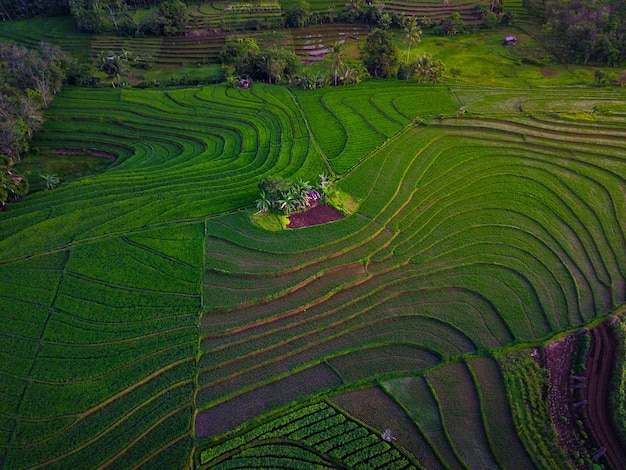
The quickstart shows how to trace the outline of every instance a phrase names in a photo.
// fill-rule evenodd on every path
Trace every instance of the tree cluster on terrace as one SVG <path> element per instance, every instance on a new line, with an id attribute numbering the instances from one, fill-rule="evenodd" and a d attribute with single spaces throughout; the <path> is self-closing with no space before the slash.
<path id="1" fill-rule="evenodd" d="M 562 59 L 569 62 L 592 63 L 614 65 L 626 59 L 626 0 L 526 0 L 525 4 L 531 13 L 537 16 L 543 24 L 542 31 L 552 52 Z"/>
<path id="2" fill-rule="evenodd" d="M 494 29 L 498 24 L 511 25 L 515 23 L 515 16 L 513 12 L 509 11 L 504 11 L 502 0 L 492 0 L 488 3 L 480 3 L 476 5 L 475 10 L 481 20 L 481 28 Z"/>
<path id="3" fill-rule="evenodd" d="M 267 81 L 271 83 L 282 83 L 288 86 L 306 89 L 314 89 L 324 87 L 330 84 L 337 85 L 358 83 L 366 72 L 361 67 L 348 64 L 344 55 L 341 51 L 341 44 L 335 42 L 330 52 L 331 65 L 332 69 L 328 75 L 322 72 L 315 73 L 302 69 L 300 60 L 291 50 L 284 47 L 276 46 L 261 50 L 253 38 L 228 38 L 218 58 L 222 63 L 222 79 L 235 88 L 241 78 L 248 78 L 259 81 Z"/>
<path id="4" fill-rule="evenodd" d="M 23 18 L 30 18 L 35 16 L 44 15 L 50 16 L 68 14 L 69 10 L 68 0 L 0 0 L 0 21 L 10 21 Z"/>
<path id="5" fill-rule="evenodd" d="M 305 210 L 314 202 L 320 199 L 329 183 L 327 178 L 324 174 L 320 174 L 321 182 L 319 188 L 316 188 L 307 181 L 299 180 L 294 182 L 280 177 L 269 177 L 262 179 L 259 183 L 260 197 L 256 202 L 256 206 L 260 214 L 273 209 L 288 215 L 293 212 Z"/>
<path id="6" fill-rule="evenodd" d="M 284 47 L 276 46 L 261 50 L 253 38 L 232 38 L 227 40 L 224 47 L 220 53 L 219 58 L 223 65 L 222 72 L 224 80 L 232 84 L 237 83 L 241 77 L 245 77 L 271 83 L 277 83 L 287 76 L 297 75 L 301 68 L 300 59 L 290 50 Z"/>
<path id="7" fill-rule="evenodd" d="M 0 117 L 0 152 L 15 161 L 19 161 L 21 154 L 28 149 L 28 142 L 34 132 L 38 130 L 43 120 L 43 109 L 49 105 L 54 95 L 59 92 L 70 63 L 68 57 L 58 48 L 42 42 L 38 49 L 30 49 L 0 40 Z"/>
<path id="8" fill-rule="evenodd" d="M 90 33 L 113 32 L 130 36 L 153 35 L 175 35 L 183 32 L 189 18 L 187 5 L 179 0 L 166 0 L 159 2 L 151 2 L 150 8 L 139 20 L 135 20 L 128 4 L 125 0 L 69 0 L 69 10 L 74 18 L 77 30 Z"/>
<path id="9" fill-rule="evenodd" d="M 13 166 L 29 148 L 29 143 L 33 135 L 40 127 L 43 121 L 43 110 L 49 106 L 55 94 L 59 92 L 70 64 L 68 57 L 58 48 L 42 42 L 38 49 L 30 49 L 0 40 L 0 175 L 1 179 L 0 202 L 3 203 L 24 194 L 27 188 L 26 179 L 21 176 Z"/>

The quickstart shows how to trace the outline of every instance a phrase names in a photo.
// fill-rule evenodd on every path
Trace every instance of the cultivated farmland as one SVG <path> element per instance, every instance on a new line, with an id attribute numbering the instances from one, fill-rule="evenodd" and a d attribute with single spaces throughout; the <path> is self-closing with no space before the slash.
<path id="1" fill-rule="evenodd" d="M 502 369 L 495 358 L 475 356 L 513 345 L 544 340 L 607 314 L 625 302 L 626 93 L 620 90 L 491 88 L 468 85 L 421 85 L 371 80 L 360 85 L 305 92 L 256 83 L 250 91 L 217 86 L 156 90 L 68 88 L 56 99 L 35 145 L 46 155 L 105 154 L 117 158 L 107 171 L 66 183 L 53 191 L 36 193 L 10 207 L 0 218 L 2 371 L 0 460 L 6 468 L 177 468 L 196 465 L 226 468 L 318 465 L 322 468 L 447 468 L 526 467 L 546 456 L 515 436 L 524 410 L 508 408 L 513 378 L 536 373 L 529 364 Z M 335 176 L 339 189 L 361 202 L 357 211 L 340 221 L 304 229 L 269 232 L 250 222 L 259 180 L 268 176 L 315 181 L 320 173 Z M 370 395 L 392 413 L 405 413 L 385 426 L 381 417 L 358 416 L 360 408 L 326 397 L 376 387 Z M 419 440 L 409 452 L 402 444 L 408 435 Z M 380 436 L 388 426 L 399 439 L 387 441 Z"/>

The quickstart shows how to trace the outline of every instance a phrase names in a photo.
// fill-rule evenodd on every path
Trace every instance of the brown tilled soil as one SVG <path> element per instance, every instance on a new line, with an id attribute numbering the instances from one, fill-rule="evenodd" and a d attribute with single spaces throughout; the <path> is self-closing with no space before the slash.
<path id="1" fill-rule="evenodd" d="M 588 400 L 588 405 L 584 407 L 584 419 L 599 448 L 606 448 L 605 456 L 598 462 L 606 464 L 609 468 L 618 469 L 626 469 L 626 453 L 617 439 L 610 418 L 608 404 L 609 385 L 615 357 L 615 344 L 609 330 L 609 326 L 604 322 L 592 330 L 589 354 L 587 358 L 585 374 L 587 385 L 582 394 L 582 398 Z"/>
<path id="2" fill-rule="evenodd" d="M 580 418 L 574 408 L 570 387 L 572 363 L 573 356 L 579 338 L 573 335 L 569 335 L 544 347 L 545 367 L 549 370 L 551 386 L 548 393 L 549 407 L 558 436 L 560 445 L 569 457 L 576 451 L 583 453 L 580 444 L 581 439 L 580 430 L 576 423 Z"/>
<path id="3" fill-rule="evenodd" d="M 610 420 L 608 405 L 608 390 L 615 352 L 615 347 L 606 322 L 591 330 L 591 340 L 584 379 L 575 379 L 571 377 L 572 361 L 578 339 L 577 335 L 570 335 L 544 347 L 545 366 L 550 372 L 551 387 L 548 396 L 552 419 L 557 431 L 560 444 L 572 459 L 572 465 L 576 468 L 588 468 L 588 464 L 580 464 L 572 456 L 574 452 L 579 452 L 581 457 L 589 459 L 598 448 L 606 448 L 605 455 L 597 460 L 609 468 L 626 469 L 626 454 L 615 437 Z M 583 430 L 591 435 L 589 439 L 583 439 Z M 578 419 L 584 423 L 584 429 L 577 425 Z"/>
<path id="4" fill-rule="evenodd" d="M 59 148 L 55 150 L 55 155 L 60 156 L 70 156 L 79 155 L 77 156 L 86 155 L 92 157 L 98 158 L 102 158 L 107 159 L 113 161 L 117 160 L 118 156 L 111 152 L 102 151 L 98 150 L 85 149 L 65 148 Z"/>
<path id="5" fill-rule="evenodd" d="M 308 209 L 307 211 L 293 214 L 288 217 L 290 222 L 287 228 L 291 229 L 323 224 L 329 222 L 340 220 L 346 217 L 344 214 L 332 206 L 325 204 L 318 204 Z"/>

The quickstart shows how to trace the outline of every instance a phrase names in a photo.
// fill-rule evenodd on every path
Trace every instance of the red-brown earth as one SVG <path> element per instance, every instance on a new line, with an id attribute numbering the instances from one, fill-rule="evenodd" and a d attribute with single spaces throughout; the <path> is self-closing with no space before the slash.
<path id="1" fill-rule="evenodd" d="M 550 371 L 550 389 L 548 394 L 549 406 L 560 444 L 570 458 L 574 452 L 579 452 L 581 456 L 590 454 L 598 448 L 606 448 L 605 455 L 598 459 L 598 463 L 603 463 L 609 468 L 621 469 L 626 468 L 626 454 L 617 440 L 611 422 L 608 406 L 608 389 L 612 371 L 615 352 L 615 346 L 606 323 L 602 323 L 590 331 L 591 343 L 586 362 L 586 371 L 582 380 L 572 378 L 572 358 L 576 348 L 578 336 L 570 335 L 544 347 L 545 367 Z M 586 449 L 581 446 L 583 429 L 577 424 L 578 419 L 583 421 L 585 430 L 591 434 L 591 438 L 585 442 Z M 580 464 L 572 459 L 574 467 L 587 468 L 586 464 Z"/>
<path id="2" fill-rule="evenodd" d="M 292 214 L 288 217 L 290 222 L 287 226 L 288 229 L 299 228 L 322 224 L 343 219 L 345 216 L 343 213 L 332 206 L 325 204 L 319 204 L 310 208 L 306 211 Z"/>
<path id="3" fill-rule="evenodd" d="M 611 422 L 608 405 L 609 387 L 615 359 L 616 346 L 607 323 L 603 322 L 591 331 L 591 337 L 589 353 L 587 358 L 585 375 L 587 387 L 583 391 L 580 398 L 588 400 L 588 404 L 583 409 L 585 422 L 600 449 L 606 449 L 604 457 L 598 461 L 607 464 L 608 468 L 621 469 L 626 469 L 626 455 L 617 438 Z"/>

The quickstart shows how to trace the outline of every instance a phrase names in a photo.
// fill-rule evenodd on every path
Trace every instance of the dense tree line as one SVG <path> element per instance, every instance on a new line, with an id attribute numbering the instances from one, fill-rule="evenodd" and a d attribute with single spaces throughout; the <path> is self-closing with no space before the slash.
<path id="1" fill-rule="evenodd" d="M 52 15 L 67 14 L 69 10 L 68 0 L 0 0 L 0 20 L 7 21 L 23 18 L 27 18 L 39 15 Z"/>
<path id="2" fill-rule="evenodd" d="M 626 59 L 626 1 L 622 0 L 526 0 L 526 5 L 530 12 L 541 19 L 543 26 L 543 31 L 548 39 L 548 44 L 564 61 L 586 63 L 597 63 L 613 65 Z"/>
<path id="3" fill-rule="evenodd" d="M 284 47 L 274 46 L 262 51 L 253 38 L 229 38 L 220 54 L 220 59 L 223 64 L 222 70 L 226 81 L 233 82 L 239 77 L 245 77 L 261 81 L 267 81 L 271 83 L 276 83 L 285 77 L 297 74 L 301 68 L 300 59 L 290 50 Z"/>
<path id="4" fill-rule="evenodd" d="M 54 95 L 59 92 L 70 63 L 67 56 L 58 48 L 42 42 L 38 49 L 30 49 L 0 40 L 0 204 L 26 193 L 27 182 L 13 167 L 13 163 L 19 161 L 24 152 L 28 150 L 30 140 L 43 121 L 43 111 L 50 103 Z"/>
<path id="5" fill-rule="evenodd" d="M 186 4 L 179 0 L 168 0 L 149 2 L 145 5 L 138 3 L 128 3 L 124 0 L 69 0 L 69 9 L 75 21 L 77 30 L 90 33 L 114 32 L 114 33 L 132 36 L 141 35 L 174 35 L 183 32 L 188 19 L 188 12 Z M 137 21 L 133 17 L 130 12 L 130 7 L 149 6 L 150 10 Z"/>

